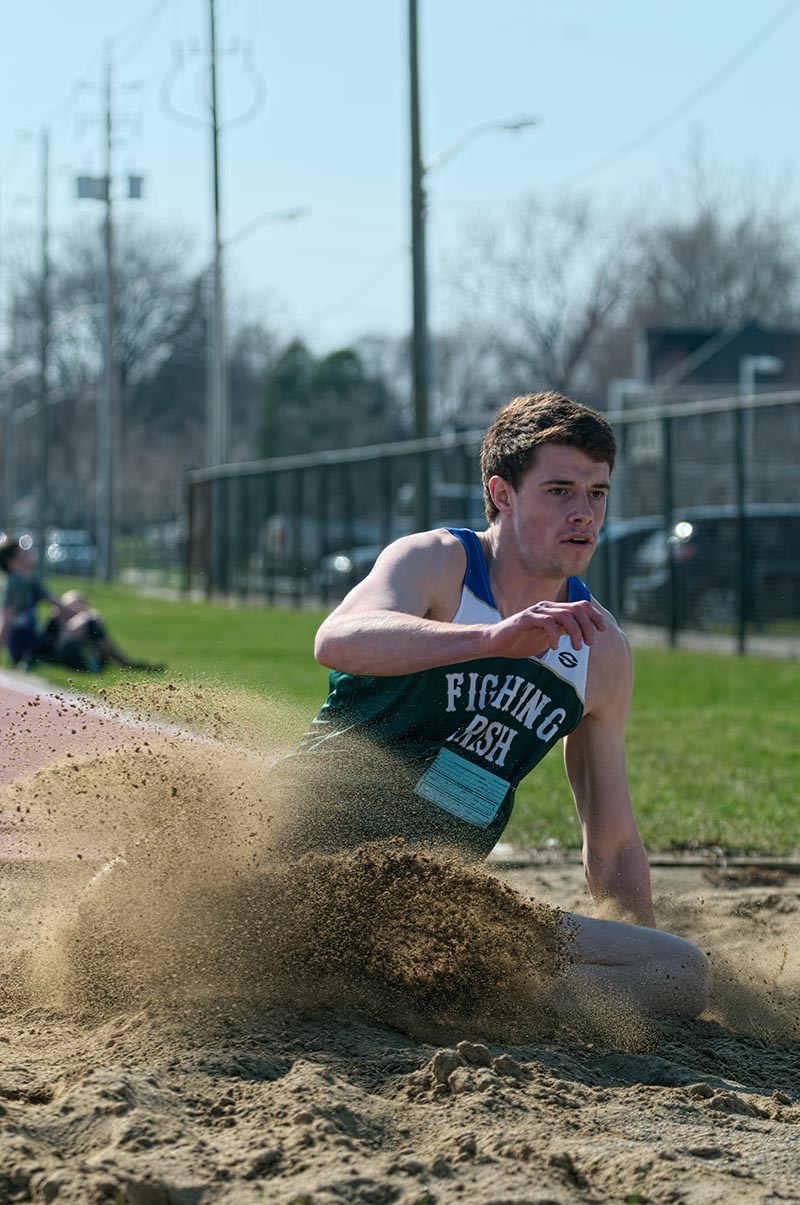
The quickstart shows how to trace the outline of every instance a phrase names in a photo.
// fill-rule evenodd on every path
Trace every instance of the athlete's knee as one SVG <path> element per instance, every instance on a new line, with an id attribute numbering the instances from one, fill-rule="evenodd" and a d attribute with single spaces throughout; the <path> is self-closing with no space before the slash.
<path id="1" fill-rule="evenodd" d="M 683 938 L 673 937 L 674 944 L 671 952 L 675 978 L 678 982 L 678 995 L 681 1015 L 692 1018 L 697 1017 L 708 1006 L 710 962 L 703 951 L 693 943 Z"/>

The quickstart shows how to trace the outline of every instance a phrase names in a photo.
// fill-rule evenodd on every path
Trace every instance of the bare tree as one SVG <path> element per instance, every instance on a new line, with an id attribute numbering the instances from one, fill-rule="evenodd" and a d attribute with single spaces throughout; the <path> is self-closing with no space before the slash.
<path id="1" fill-rule="evenodd" d="M 146 228 L 138 225 L 118 229 L 116 266 L 117 354 L 122 384 L 122 419 L 118 468 L 121 523 L 126 532 L 174 515 L 182 504 L 184 471 L 204 463 L 207 377 L 207 272 L 192 262 L 191 241 L 182 230 Z M 66 231 L 55 247 L 52 278 L 51 416 L 50 490 L 53 514 L 62 525 L 93 526 L 96 408 L 104 371 L 105 313 L 104 249 L 97 225 L 83 223 Z M 230 348 L 234 447 L 243 458 L 252 457 L 265 380 L 275 341 L 253 318 L 232 328 Z M 7 273 L 13 282 L 16 358 L 36 359 L 39 318 L 39 279 L 30 251 L 23 246 Z M 25 454 L 38 438 L 35 418 L 15 424 L 20 469 L 16 484 L 18 498 L 33 489 L 36 458 Z M 35 381 L 22 381 L 17 392 L 17 411 L 31 410 Z"/>
<path id="2" fill-rule="evenodd" d="M 466 234 L 451 273 L 452 311 L 460 336 L 481 349 L 483 363 L 503 379 L 503 397 L 513 390 L 552 388 L 587 391 L 593 381 L 593 357 L 606 331 L 623 311 L 629 294 L 629 259 L 621 232 L 600 221 L 587 201 L 571 197 L 549 202 L 530 196 L 507 221 L 474 222 Z"/>
<path id="3" fill-rule="evenodd" d="M 783 179 L 770 183 L 756 166 L 747 171 L 721 168 L 701 139 L 692 145 L 668 199 L 668 210 L 649 214 L 636 236 L 635 300 L 632 309 L 639 323 L 671 323 L 712 328 L 734 326 L 756 319 L 765 324 L 796 324 L 800 318 L 800 247 L 798 243 L 798 206 L 789 182 Z"/>
<path id="4" fill-rule="evenodd" d="M 120 227 L 117 234 L 117 250 L 115 267 L 117 356 L 123 387 L 154 376 L 170 352 L 172 341 L 193 301 L 197 275 L 191 264 L 192 239 L 181 229 L 151 228 L 136 223 Z M 87 326 L 99 352 L 105 344 L 105 251 L 96 227 L 82 226 L 70 231 L 64 240 L 59 258 L 58 296 L 72 307 L 84 307 Z"/>

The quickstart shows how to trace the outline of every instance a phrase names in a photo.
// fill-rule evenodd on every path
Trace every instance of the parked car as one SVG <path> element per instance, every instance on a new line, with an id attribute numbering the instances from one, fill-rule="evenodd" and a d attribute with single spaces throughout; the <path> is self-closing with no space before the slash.
<path id="1" fill-rule="evenodd" d="M 367 576 L 385 545 L 372 542 L 333 552 L 323 557 L 314 573 L 312 585 L 315 591 L 326 595 L 341 596 Z M 431 487 L 431 526 L 444 527 L 468 526 L 480 530 L 485 525 L 482 488 L 478 486 L 438 482 Z M 392 539 L 414 532 L 416 490 L 413 483 L 405 483 L 397 490 L 390 523 Z"/>
<path id="2" fill-rule="evenodd" d="M 430 508 L 431 527 L 470 527 L 477 530 L 485 526 L 485 517 L 482 486 L 478 485 L 443 482 L 434 482 L 431 487 Z M 415 530 L 416 510 L 416 488 L 414 482 L 406 482 L 398 489 L 393 510 L 394 523 L 399 534 L 407 534 Z"/>
<path id="3" fill-rule="evenodd" d="M 313 583 L 314 591 L 326 596 L 329 594 L 342 595 L 368 575 L 383 548 L 383 545 L 366 545 L 352 549 L 339 551 L 323 557 L 316 571 Z"/>
<path id="4" fill-rule="evenodd" d="M 738 618 L 740 585 L 739 524 L 735 506 L 687 508 L 669 531 L 663 525 L 646 539 L 633 558 L 631 572 L 624 585 L 624 615 L 639 622 L 665 624 L 669 618 L 671 591 L 671 561 L 674 570 L 676 616 L 679 627 L 715 628 L 732 626 Z M 759 625 L 775 619 L 800 619 L 800 505 L 754 504 L 747 506 L 747 561 L 749 584 L 748 618 Z"/>
<path id="5" fill-rule="evenodd" d="M 96 561 L 96 548 L 88 531 L 73 529 L 67 530 L 58 529 L 47 531 L 46 536 L 43 563 L 45 573 L 60 573 L 90 576 L 94 573 Z"/>
<path id="6" fill-rule="evenodd" d="M 663 527 L 663 515 L 648 515 L 629 518 L 609 517 L 604 523 L 592 561 L 584 577 L 587 584 L 595 597 L 615 614 L 621 611 L 624 583 L 630 573 L 633 560 L 638 550 L 651 535 Z"/>

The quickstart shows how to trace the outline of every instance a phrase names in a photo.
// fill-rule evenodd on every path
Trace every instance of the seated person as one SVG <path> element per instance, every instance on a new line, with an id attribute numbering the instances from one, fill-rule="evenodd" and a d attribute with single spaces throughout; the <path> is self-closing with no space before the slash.
<path id="1" fill-rule="evenodd" d="M 165 664 L 130 659 L 111 638 L 102 615 L 90 608 L 86 599 L 77 591 L 67 591 L 60 599 L 50 594 L 35 574 L 38 555 L 34 547 L 24 547 L 20 540 L 12 539 L 0 544 L 0 568 L 8 574 L 0 627 L 0 646 L 7 649 L 13 665 L 28 669 L 38 662 L 60 664 L 77 671 L 100 672 L 108 665 L 117 665 L 123 668 L 161 672 Z M 38 603 L 48 600 L 53 609 L 46 625 L 40 630 L 36 614 Z"/>
<path id="2" fill-rule="evenodd" d="M 6 573 L 7 579 L 2 612 L 0 616 L 0 649 L 6 648 L 13 665 L 28 669 L 37 661 L 50 660 L 48 640 L 39 628 L 37 616 L 37 605 L 43 601 L 48 601 L 59 615 L 61 608 L 61 602 L 48 592 L 41 580 L 36 575 L 38 553 L 24 537 L 20 539 L 7 539 L 0 546 L 0 570 Z"/>
<path id="3" fill-rule="evenodd" d="M 64 593 L 60 598 L 58 608 L 52 615 L 45 632 L 51 644 L 53 662 L 79 671 L 100 672 L 109 665 L 116 665 L 122 668 L 161 672 L 166 668 L 164 664 L 130 659 L 111 638 L 103 616 L 91 607 L 79 591 L 73 590 Z"/>

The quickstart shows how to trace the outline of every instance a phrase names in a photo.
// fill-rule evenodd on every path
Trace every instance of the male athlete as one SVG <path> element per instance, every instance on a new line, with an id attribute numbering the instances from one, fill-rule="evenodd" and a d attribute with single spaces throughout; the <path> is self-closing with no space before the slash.
<path id="1" fill-rule="evenodd" d="M 332 669 L 330 694 L 288 771 L 290 778 L 317 767 L 307 847 L 335 848 L 378 837 L 398 836 L 428 846 L 438 844 L 483 859 L 499 838 L 512 812 L 516 785 L 563 736 L 567 772 L 582 826 L 585 876 L 594 903 L 609 906 L 635 923 L 568 917 L 577 930 L 568 977 L 579 990 L 602 987 L 633 997 L 647 1012 L 696 1016 L 706 1003 L 707 962 L 702 952 L 684 939 L 655 930 L 648 861 L 632 814 L 625 762 L 624 733 L 633 687 L 629 644 L 610 613 L 593 600 L 580 578 L 590 563 L 604 518 L 616 448 L 612 428 L 598 413 L 556 393 L 520 396 L 502 409 L 484 438 L 480 457 L 488 530 L 440 529 L 401 538 L 383 551 L 369 576 L 354 588 L 318 630 L 316 660 Z"/>

